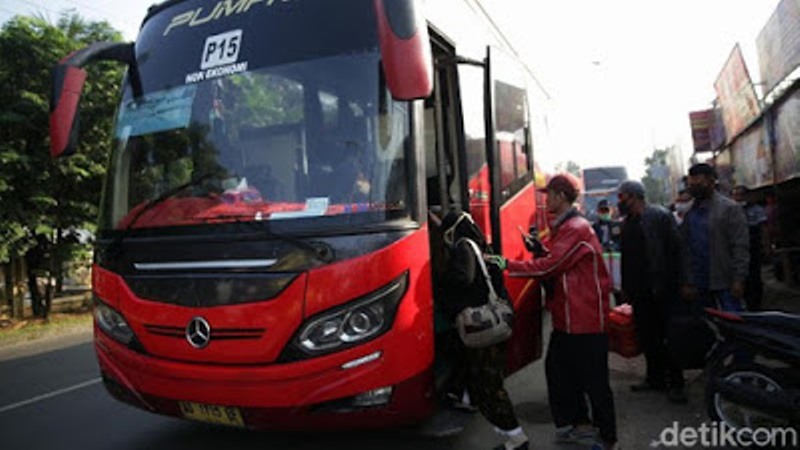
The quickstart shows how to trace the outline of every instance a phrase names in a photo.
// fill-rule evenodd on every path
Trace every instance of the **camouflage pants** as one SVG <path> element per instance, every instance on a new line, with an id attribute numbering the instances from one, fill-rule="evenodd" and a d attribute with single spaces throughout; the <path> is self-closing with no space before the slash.
<path id="1" fill-rule="evenodd" d="M 511 430 L 520 426 L 515 414 L 508 394 L 504 387 L 505 345 L 500 344 L 490 347 L 477 349 L 469 348 L 464 348 L 467 374 L 465 382 L 472 404 L 477 407 L 487 420 L 501 430 Z"/>

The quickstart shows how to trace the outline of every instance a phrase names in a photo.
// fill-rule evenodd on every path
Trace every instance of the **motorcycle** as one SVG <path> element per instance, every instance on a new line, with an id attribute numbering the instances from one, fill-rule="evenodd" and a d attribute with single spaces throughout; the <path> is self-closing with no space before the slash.
<path id="1" fill-rule="evenodd" d="M 781 312 L 750 312 L 734 313 L 706 308 L 706 320 L 716 336 L 716 341 L 709 354 L 705 395 L 705 403 L 710 419 L 737 429 L 747 428 L 754 431 L 757 427 L 800 427 L 800 316 Z"/>

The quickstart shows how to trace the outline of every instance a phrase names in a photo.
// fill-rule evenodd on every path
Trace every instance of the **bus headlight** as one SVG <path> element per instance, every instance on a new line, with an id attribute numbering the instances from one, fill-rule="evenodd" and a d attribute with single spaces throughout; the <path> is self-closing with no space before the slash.
<path id="1" fill-rule="evenodd" d="M 116 340 L 125 345 L 130 345 L 134 338 L 134 334 L 122 315 L 111 307 L 101 301 L 96 300 L 95 304 L 94 313 L 95 320 L 101 330 Z"/>
<path id="2" fill-rule="evenodd" d="M 399 277 L 377 290 L 329 311 L 325 311 L 309 319 L 298 331 L 292 345 L 302 353 L 292 352 L 285 354 L 283 360 L 293 360 L 322 355 L 354 346 L 378 337 L 391 329 L 400 302 L 407 289 L 409 275 L 407 271 Z"/>

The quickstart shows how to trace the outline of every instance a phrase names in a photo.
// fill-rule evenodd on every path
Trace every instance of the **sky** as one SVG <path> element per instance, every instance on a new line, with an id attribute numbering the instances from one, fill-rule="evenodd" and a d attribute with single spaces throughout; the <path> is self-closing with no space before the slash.
<path id="1" fill-rule="evenodd" d="M 715 97 L 713 85 L 732 49 L 738 43 L 742 49 L 751 78 L 756 84 L 760 81 L 755 46 L 757 36 L 777 6 L 778 0 L 487 0 L 487 8 L 550 96 L 548 121 L 550 149 L 535 156 L 546 170 L 565 160 L 573 160 L 583 167 L 603 165 L 625 165 L 633 178 L 644 176 L 644 159 L 656 148 L 676 146 L 682 151 L 684 162 L 690 157 L 692 148 L 688 112 L 708 108 Z M 128 39 L 134 38 L 151 0 L 4 0 L 0 5 L 0 21 L 4 22 L 15 14 L 38 14 L 56 20 L 60 11 L 72 7 L 86 18 L 108 21 Z"/>
<path id="2" fill-rule="evenodd" d="M 494 12 L 505 25 L 506 33 L 551 96 L 553 112 L 550 122 L 556 151 L 542 158 L 553 157 L 552 163 L 571 158 L 583 167 L 598 165 L 627 165 L 631 177 L 638 178 L 644 174 L 644 159 L 655 149 L 676 145 L 683 151 L 683 162 L 691 156 L 692 146 L 688 115 L 690 111 L 708 108 L 716 95 L 713 85 L 735 45 L 740 43 L 752 81 L 760 81 L 755 46 L 757 36 L 779 3 L 774 0 L 493 0 Z M 523 10 L 514 9 L 519 4 L 531 4 Z"/>

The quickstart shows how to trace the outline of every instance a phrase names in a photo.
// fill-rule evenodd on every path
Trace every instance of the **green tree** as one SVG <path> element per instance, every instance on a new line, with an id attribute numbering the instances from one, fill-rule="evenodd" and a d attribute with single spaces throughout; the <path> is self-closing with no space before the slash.
<path id="1" fill-rule="evenodd" d="M 669 193 L 670 173 L 668 162 L 668 158 L 670 149 L 655 149 L 650 157 L 645 158 L 646 175 L 641 179 L 645 189 L 648 202 L 655 204 L 667 205 L 671 200 Z"/>
<path id="2" fill-rule="evenodd" d="M 568 161 L 557 163 L 555 167 L 556 172 L 567 172 L 572 174 L 579 178 L 582 176 L 581 172 L 581 168 L 579 164 L 571 160 Z"/>
<path id="3" fill-rule="evenodd" d="M 91 228 L 96 219 L 102 182 L 111 142 L 111 125 L 122 69 L 119 65 L 108 63 L 96 64 L 88 67 L 89 77 L 80 106 L 81 140 L 75 156 L 54 162 L 49 155 L 49 103 L 51 92 L 51 71 L 60 59 L 72 52 L 93 42 L 121 40 L 121 34 L 105 22 L 87 22 L 74 12 L 64 12 L 55 25 L 41 18 L 18 16 L 11 19 L 0 30 L 0 85 L 5 86 L 0 92 L 0 212 L 0 262 L 5 264 L 7 285 L 16 285 L 21 261 L 26 261 L 29 287 L 35 315 L 44 317 L 48 315 L 52 293 L 50 276 L 60 277 L 60 267 L 75 245 L 68 233 L 79 228 Z M 48 288 L 43 295 L 38 288 L 38 276 L 48 274 Z"/>

